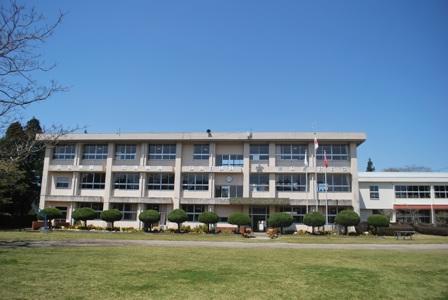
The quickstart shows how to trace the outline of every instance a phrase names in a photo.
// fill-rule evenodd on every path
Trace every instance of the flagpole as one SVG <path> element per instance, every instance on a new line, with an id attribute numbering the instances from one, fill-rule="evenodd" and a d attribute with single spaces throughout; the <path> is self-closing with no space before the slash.
<path id="1" fill-rule="evenodd" d="M 325 199 L 326 197 L 325 201 L 326 219 L 326 225 L 328 225 L 328 191 L 327 174 L 327 168 L 325 165 Z"/>
<path id="2" fill-rule="evenodd" d="M 318 212 L 318 200 L 317 181 L 317 147 L 318 149 L 317 135 L 318 134 L 314 133 L 314 147 L 315 151 L 314 160 L 314 184 L 315 186 L 314 191 L 314 195 L 316 203 L 316 212 Z"/>
<path id="3" fill-rule="evenodd" d="M 307 173 L 308 166 L 307 151 L 305 150 L 305 166 L 306 184 L 305 188 L 306 196 L 306 212 L 308 215 L 309 209 L 309 204 L 308 197 L 309 199 L 308 192 L 308 171 Z"/>

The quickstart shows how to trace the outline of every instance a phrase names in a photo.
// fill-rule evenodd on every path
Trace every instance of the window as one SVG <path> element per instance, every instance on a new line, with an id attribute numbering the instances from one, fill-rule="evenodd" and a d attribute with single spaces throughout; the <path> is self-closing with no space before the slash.
<path id="1" fill-rule="evenodd" d="M 396 198 L 417 198 L 421 199 L 426 198 L 430 198 L 430 186 L 412 186 L 396 185 L 395 188 L 395 194 Z"/>
<path id="2" fill-rule="evenodd" d="M 284 207 L 280 207 L 280 212 L 284 212 L 288 213 L 292 215 L 294 220 L 294 223 L 303 223 L 303 219 L 306 214 L 306 206 L 282 206 Z"/>
<path id="3" fill-rule="evenodd" d="M 251 174 L 250 177 L 250 182 L 251 190 L 254 191 L 269 191 L 269 174 L 262 174 L 256 173 L 258 174 Z"/>
<path id="4" fill-rule="evenodd" d="M 150 144 L 149 147 L 149 151 L 148 156 L 149 160 L 174 160 L 176 157 L 176 144 Z"/>
<path id="5" fill-rule="evenodd" d="M 250 147 L 250 160 L 257 161 L 269 160 L 269 145 L 267 144 L 251 144 Z"/>
<path id="6" fill-rule="evenodd" d="M 70 187 L 70 183 L 71 179 L 68 177 L 56 177 L 55 182 L 55 188 L 58 189 L 69 189 Z"/>
<path id="7" fill-rule="evenodd" d="M 216 166 L 243 166 L 244 162 L 243 159 L 243 155 L 233 154 L 223 154 L 219 155 L 216 155 Z"/>
<path id="8" fill-rule="evenodd" d="M 448 198 L 448 186 L 434 186 L 435 194 L 435 198 Z"/>
<path id="9" fill-rule="evenodd" d="M 378 200 L 379 198 L 379 187 L 377 186 L 370 186 L 370 199 L 373 200 Z"/>
<path id="10" fill-rule="evenodd" d="M 209 145 L 207 144 L 196 144 L 195 146 L 194 144 L 193 159 L 198 160 L 207 160 L 209 157 Z"/>
<path id="11" fill-rule="evenodd" d="M 280 160 L 304 160 L 305 156 L 305 152 L 308 146 L 307 145 L 291 144 L 283 144 L 281 145 L 277 145 L 277 156 L 278 156 Z"/>
<path id="12" fill-rule="evenodd" d="M 196 173 L 198 174 L 192 173 L 187 173 L 183 175 L 183 189 L 186 190 L 191 190 L 195 191 L 208 190 L 208 186 L 209 176 L 207 173 Z"/>
<path id="13" fill-rule="evenodd" d="M 103 210 L 103 203 L 93 202 L 78 202 L 77 205 L 78 208 L 86 207 L 91 208 L 96 211 L 96 215 L 95 219 L 99 220 L 100 218 L 101 220 L 100 215 Z"/>
<path id="14" fill-rule="evenodd" d="M 114 189 L 131 190 L 138 190 L 139 188 L 139 180 L 140 176 L 139 173 L 117 173 L 115 174 L 114 175 Z"/>
<path id="15" fill-rule="evenodd" d="M 182 205 L 182 209 L 186 212 L 188 219 L 188 221 L 195 222 L 199 221 L 198 220 L 199 215 L 205 211 L 205 206 L 203 205 Z"/>
<path id="16" fill-rule="evenodd" d="M 174 174 L 172 173 L 150 173 L 148 176 L 148 181 L 147 185 L 149 190 L 174 190 Z"/>
<path id="17" fill-rule="evenodd" d="M 227 223 L 228 221 L 228 217 L 219 217 L 219 221 L 217 222 L 223 223 Z"/>
<path id="18" fill-rule="evenodd" d="M 69 160 L 74 159 L 75 155 L 75 145 L 73 144 L 67 144 L 61 145 L 63 144 L 59 145 L 56 145 L 54 149 L 53 150 L 53 159 L 62 160 Z"/>
<path id="19" fill-rule="evenodd" d="M 328 193 L 329 192 L 351 192 L 350 175 L 346 174 L 327 174 Z M 318 184 L 325 184 L 325 174 L 318 174 Z"/>
<path id="20" fill-rule="evenodd" d="M 120 210 L 122 212 L 123 216 L 121 220 L 130 221 L 135 221 L 137 217 L 137 204 L 123 203 L 111 203 L 111 208 Z"/>
<path id="21" fill-rule="evenodd" d="M 81 173 L 81 189 L 104 189 L 105 187 L 105 173 Z"/>
<path id="22" fill-rule="evenodd" d="M 136 158 L 136 150 L 137 146 L 134 144 L 119 144 L 117 145 L 116 146 L 115 159 L 118 160 L 135 160 Z"/>
<path id="23" fill-rule="evenodd" d="M 227 185 L 223 186 L 215 186 L 215 197 L 220 198 L 242 197 L 243 195 L 243 186 L 231 185 Z"/>
<path id="24" fill-rule="evenodd" d="M 278 174 L 277 177 L 276 183 L 276 187 L 277 191 L 305 191 L 307 186 L 306 183 L 306 175 L 304 174 Z"/>
<path id="25" fill-rule="evenodd" d="M 326 156 L 328 160 L 348 160 L 349 156 L 348 155 L 348 145 L 346 144 L 326 144 L 322 145 L 319 145 L 319 147 L 317 150 L 317 154 L 316 158 L 319 160 L 323 160 L 324 158 L 324 151 L 326 152 Z"/>
<path id="26" fill-rule="evenodd" d="M 84 147 L 83 154 L 82 158 L 88 160 L 102 160 L 107 158 L 108 150 L 108 145 L 106 144 L 85 144 Z"/>
<path id="27" fill-rule="evenodd" d="M 418 222 L 421 223 L 430 223 L 431 215 L 431 211 L 429 210 L 418 210 L 411 209 L 407 210 L 397 210 L 396 215 L 396 219 L 398 223 L 408 223 L 410 224 Z"/>

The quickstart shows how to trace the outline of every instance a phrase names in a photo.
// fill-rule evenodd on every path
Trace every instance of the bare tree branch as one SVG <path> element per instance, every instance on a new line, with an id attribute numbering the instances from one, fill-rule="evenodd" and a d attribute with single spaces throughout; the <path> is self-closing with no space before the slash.
<path id="1" fill-rule="evenodd" d="M 4 117 L 11 113 L 16 109 L 24 108 L 29 105 L 36 102 L 44 101 L 57 92 L 65 91 L 67 88 L 54 81 L 45 84 L 34 79 L 35 72 L 47 72 L 53 69 L 56 65 L 52 64 L 48 65 L 42 59 L 38 51 L 39 46 L 46 42 L 63 20 L 64 14 L 60 12 L 55 22 L 47 24 L 45 17 L 33 8 L 27 8 L 13 0 L 8 3 L 1 4 L 0 9 L 0 122 L 3 122 Z"/>

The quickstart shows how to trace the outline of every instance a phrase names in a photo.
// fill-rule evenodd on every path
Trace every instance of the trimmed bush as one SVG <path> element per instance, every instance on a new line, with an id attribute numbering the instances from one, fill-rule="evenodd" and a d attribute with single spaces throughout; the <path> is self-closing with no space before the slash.
<path id="1" fill-rule="evenodd" d="M 111 228 L 113 231 L 114 227 L 114 222 L 122 219 L 123 215 L 121 211 L 117 209 L 108 209 L 110 210 L 106 210 L 102 211 L 100 215 L 101 219 L 109 223 L 111 223 Z"/>
<path id="2" fill-rule="evenodd" d="M 219 218 L 217 214 L 213 212 L 205 212 L 201 214 L 200 213 L 198 220 L 200 220 L 198 221 L 207 225 L 207 231 L 209 234 L 210 230 L 210 225 L 212 224 L 216 224 L 219 220 Z"/>
<path id="3" fill-rule="evenodd" d="M 360 218 L 358 214 L 352 210 L 343 210 L 336 215 L 335 219 L 335 223 L 339 225 L 344 226 L 344 231 L 347 236 L 348 234 L 348 227 L 351 226 L 355 226 L 359 224 L 360 222 Z"/>
<path id="4" fill-rule="evenodd" d="M 280 231 L 283 235 L 283 228 L 285 227 L 289 227 L 293 222 L 293 216 L 287 213 L 283 212 L 278 212 L 270 215 L 268 222 L 269 226 L 274 227 L 280 227 Z"/>
<path id="5" fill-rule="evenodd" d="M 178 227 L 177 231 L 180 232 L 181 226 L 182 223 L 188 220 L 188 219 L 187 215 L 185 211 L 181 209 L 174 209 L 174 210 L 170 212 L 168 216 L 168 220 L 171 222 L 177 223 Z"/>
<path id="6" fill-rule="evenodd" d="M 228 222 L 233 225 L 237 225 L 238 227 L 237 232 L 240 232 L 240 226 L 249 225 L 251 224 L 251 220 L 248 214 L 237 212 L 232 214 L 228 217 Z"/>
<path id="7" fill-rule="evenodd" d="M 41 220 L 45 220 L 45 218 L 47 219 L 49 228 L 51 229 L 52 227 L 51 221 L 54 219 L 63 217 L 62 216 L 62 212 L 59 209 L 55 208 L 45 208 L 41 210 L 40 210 L 37 216 Z"/>
<path id="8" fill-rule="evenodd" d="M 434 235 L 447 236 L 448 236 L 448 227 L 441 227 L 428 224 L 417 224 L 413 225 L 413 227 L 418 233 Z"/>
<path id="9" fill-rule="evenodd" d="M 313 212 L 305 215 L 303 221 L 305 225 L 313 227 L 312 228 L 312 232 L 314 235 L 315 227 L 319 227 L 324 225 L 326 221 L 324 216 L 319 212 Z"/>
<path id="10" fill-rule="evenodd" d="M 147 232 L 149 226 L 149 231 L 152 231 L 152 226 L 160 221 L 160 214 L 158 211 L 154 210 L 145 210 L 139 214 L 139 219 L 144 225 L 144 231 Z"/>
<path id="11" fill-rule="evenodd" d="M 88 220 L 92 220 L 96 218 L 96 211 L 91 208 L 87 207 L 82 207 L 84 208 L 79 208 L 74 211 L 73 210 L 72 217 L 75 221 L 84 221 L 84 227 L 87 227 L 87 222 Z"/>
<path id="12" fill-rule="evenodd" d="M 378 234 L 379 230 L 379 228 L 383 228 L 388 227 L 390 222 L 388 217 L 385 216 L 380 214 L 374 214 L 368 217 L 368 224 L 374 228 L 374 234 Z"/>
<path id="13" fill-rule="evenodd" d="M 357 234 L 362 234 L 369 231 L 369 225 L 367 221 L 364 221 L 360 222 L 357 226 L 356 224 L 355 229 Z"/>

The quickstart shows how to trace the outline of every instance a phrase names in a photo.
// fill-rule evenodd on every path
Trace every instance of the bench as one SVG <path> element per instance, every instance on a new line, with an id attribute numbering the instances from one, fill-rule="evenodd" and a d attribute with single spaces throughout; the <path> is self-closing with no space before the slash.
<path id="1" fill-rule="evenodd" d="M 415 231 L 395 231 L 395 233 L 394 233 L 397 240 L 401 238 L 403 238 L 403 240 L 407 238 L 408 236 L 412 241 L 412 237 L 415 233 Z"/>

